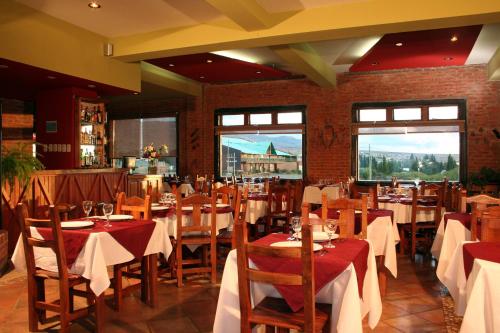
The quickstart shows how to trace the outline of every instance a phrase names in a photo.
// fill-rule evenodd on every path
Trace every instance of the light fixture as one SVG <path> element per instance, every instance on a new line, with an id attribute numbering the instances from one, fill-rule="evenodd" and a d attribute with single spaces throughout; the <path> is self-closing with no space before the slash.
<path id="1" fill-rule="evenodd" d="M 207 63 L 211 63 L 214 61 L 210 59 L 207 59 L 206 61 Z"/>
<path id="2" fill-rule="evenodd" d="M 56 77 L 51 75 L 48 75 L 47 78 L 51 80 L 52 80 L 56 79 Z"/>
<path id="3" fill-rule="evenodd" d="M 88 88 L 92 88 L 92 89 L 97 87 L 93 84 L 88 84 Z"/>
<path id="4" fill-rule="evenodd" d="M 205 76 L 201 76 L 198 78 L 203 79 L 205 78 Z"/>
<path id="5" fill-rule="evenodd" d="M 101 5 L 96 1 L 92 1 L 88 3 L 88 7 L 90 7 L 92 9 L 97 9 L 101 8 Z"/>
<path id="6" fill-rule="evenodd" d="M 455 35 L 453 35 L 450 39 L 451 42 L 455 42 L 458 41 L 458 37 Z"/>
<path id="7" fill-rule="evenodd" d="M 167 66 L 172 67 L 176 66 L 172 63 L 171 63 Z"/>
<path id="8" fill-rule="evenodd" d="M 9 68 L 9 66 L 4 64 L 0 64 L 0 69 L 4 69 Z"/>
<path id="9" fill-rule="evenodd" d="M 453 57 L 444 57 L 443 60 L 448 61 L 450 61 L 454 59 Z"/>
<path id="10" fill-rule="evenodd" d="M 403 46 L 403 43 L 401 42 L 399 42 L 394 44 L 398 47 L 399 47 Z"/>
<path id="11" fill-rule="evenodd" d="M 259 71 L 256 71 L 256 74 L 261 74 L 263 72 Z"/>
<path id="12" fill-rule="evenodd" d="M 371 65 L 374 66 L 378 65 L 379 63 L 375 61 L 376 62 L 372 62 Z"/>
<path id="13" fill-rule="evenodd" d="M 140 93 L 138 92 L 133 92 L 134 95 L 138 95 Z"/>

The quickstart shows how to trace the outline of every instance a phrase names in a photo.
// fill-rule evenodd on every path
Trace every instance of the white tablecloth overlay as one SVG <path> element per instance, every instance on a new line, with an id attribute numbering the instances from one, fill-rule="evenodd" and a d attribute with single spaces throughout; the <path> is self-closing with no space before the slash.
<path id="1" fill-rule="evenodd" d="M 498 284 L 500 280 L 500 264 L 493 262 L 479 259 L 475 259 L 472 270 L 467 281 L 466 295 L 467 297 L 467 305 L 461 327 L 460 333 L 481 333 L 485 332 L 489 333 L 500 332 L 500 299 L 500 288 Z"/>
<path id="2" fill-rule="evenodd" d="M 375 257 L 376 256 L 384 255 L 384 265 L 396 279 L 397 275 L 397 262 L 396 245 L 400 240 L 397 225 L 393 223 L 390 216 L 381 216 L 383 217 L 378 217 L 367 226 L 367 237 L 372 244 Z M 311 213 L 310 218 L 319 218 L 319 216 Z M 320 226 L 315 226 L 316 228 Z"/>
<path id="3" fill-rule="evenodd" d="M 331 323 L 330 332 L 349 333 L 363 332 L 362 325 L 362 318 L 368 314 L 368 324 L 372 329 L 377 325 L 382 313 L 382 305 L 378 282 L 376 262 L 371 243 L 368 241 L 370 246 L 367 271 L 364 279 L 363 292 L 363 300 L 359 296 L 356 272 L 352 263 L 340 274 L 333 280 L 325 285 L 316 296 L 316 302 L 332 304 Z M 213 333 L 236 333 L 240 331 L 240 317 L 237 260 L 236 250 L 232 250 L 227 257 L 221 284 L 214 325 Z M 253 303 L 259 303 L 265 296 L 281 297 L 274 286 L 267 284 L 251 283 Z"/>
<path id="4" fill-rule="evenodd" d="M 440 280 L 442 280 L 455 250 L 463 241 L 469 241 L 471 238 L 471 233 L 460 221 L 452 219 L 448 219 L 445 229 L 444 216 L 440 224 L 434 241 L 431 250 L 432 255 L 438 259 L 438 265 L 436 270 L 436 274 Z"/>
<path id="5" fill-rule="evenodd" d="M 90 233 L 86 242 L 75 261 L 69 270 L 70 273 L 78 274 L 90 280 L 90 287 L 96 295 L 100 295 L 104 291 L 110 286 L 110 280 L 106 266 L 111 266 L 116 264 L 125 263 L 134 259 L 133 255 L 107 232 L 97 232 L 95 233 Z M 171 244 L 169 249 L 170 240 L 165 238 L 162 224 L 156 223 L 155 227 L 145 251 L 144 255 L 159 253 L 163 253 L 167 256 L 171 251 Z M 37 267 L 47 270 L 57 272 L 57 267 L 56 256 L 52 249 L 35 247 L 34 251 Z M 22 236 L 20 236 L 16 245 L 12 258 L 12 262 L 17 270 L 26 270 L 26 264 Z M 33 237 L 43 239 L 35 228 L 31 228 Z"/>
<path id="6" fill-rule="evenodd" d="M 194 189 L 191 184 L 186 183 L 182 183 L 177 189 L 178 192 L 179 190 L 181 194 L 185 196 L 189 196 L 191 194 L 195 192 Z"/>
<path id="7" fill-rule="evenodd" d="M 399 203 L 387 202 L 378 202 L 379 209 L 383 209 L 392 210 L 394 213 L 394 222 L 400 224 L 411 223 L 411 217 L 412 205 Z M 416 218 L 417 222 L 425 222 L 434 220 L 434 211 L 418 211 Z M 445 211 L 443 207 L 443 213 Z"/>
<path id="8" fill-rule="evenodd" d="M 251 224 L 255 224 L 258 219 L 267 215 L 268 200 L 257 200 L 249 198 L 247 201 L 246 214 L 246 219 L 245 217 L 246 222 L 250 223 Z"/>
<path id="9" fill-rule="evenodd" d="M 316 186 L 306 186 L 304 189 L 302 201 L 303 202 L 315 204 L 322 204 L 322 193 L 327 193 L 328 199 L 339 199 L 340 186 L 326 186 L 322 189 Z"/>

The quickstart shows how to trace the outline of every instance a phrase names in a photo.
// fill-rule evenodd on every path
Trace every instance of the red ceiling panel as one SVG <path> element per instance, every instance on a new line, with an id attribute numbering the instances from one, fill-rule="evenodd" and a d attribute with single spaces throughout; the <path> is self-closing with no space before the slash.
<path id="1" fill-rule="evenodd" d="M 208 53 L 199 54 L 153 59 L 147 61 L 150 63 L 178 74 L 200 82 L 215 83 L 272 79 L 277 79 L 291 77 L 290 73 L 267 66 L 243 61 Z"/>
<path id="2" fill-rule="evenodd" d="M 385 35 L 360 59 L 349 70 L 353 72 L 411 68 L 436 67 L 445 66 L 459 66 L 464 65 L 483 26 L 479 26 L 462 27 L 399 33 Z M 452 36 L 457 36 L 457 41 L 451 41 Z M 396 43 L 403 43 L 398 47 Z"/>
<path id="3" fill-rule="evenodd" d="M 44 90 L 69 87 L 75 87 L 94 90 L 101 96 L 129 95 L 133 93 L 132 91 L 72 76 L 59 73 L 13 61 L 0 58 L 0 97 L 24 100 L 33 100 L 38 92 Z M 88 85 L 95 85 L 95 88 L 89 88 Z"/>

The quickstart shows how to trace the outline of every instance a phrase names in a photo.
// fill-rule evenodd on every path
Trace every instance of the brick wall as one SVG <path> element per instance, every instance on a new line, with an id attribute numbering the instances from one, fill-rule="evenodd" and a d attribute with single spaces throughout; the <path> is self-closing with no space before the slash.
<path id="1" fill-rule="evenodd" d="M 404 70 L 363 73 L 346 73 L 338 76 L 338 84 L 336 88 L 321 88 L 306 79 L 272 81 L 205 86 L 202 98 L 196 98 L 188 108 L 180 127 L 180 147 L 184 147 L 181 153 L 181 173 L 202 174 L 214 172 L 214 110 L 221 108 L 236 108 L 240 107 L 290 105 L 303 104 L 307 106 L 307 168 L 308 176 L 314 178 L 331 177 L 342 177 L 350 174 L 351 139 L 350 132 L 352 103 L 361 102 L 461 98 L 467 99 L 468 161 L 469 172 L 474 172 L 485 166 L 498 169 L 500 165 L 500 140 L 496 139 L 492 132 L 493 128 L 500 129 L 500 82 L 488 82 L 485 65 Z M 336 137 L 332 147 L 323 147 L 319 134 L 327 123 L 334 127 Z"/>

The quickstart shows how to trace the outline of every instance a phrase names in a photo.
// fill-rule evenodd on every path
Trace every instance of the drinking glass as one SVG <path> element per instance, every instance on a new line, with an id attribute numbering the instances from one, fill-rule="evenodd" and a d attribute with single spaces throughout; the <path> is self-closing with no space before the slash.
<path id="1" fill-rule="evenodd" d="M 326 219 L 325 224 L 329 240 L 328 244 L 324 245 L 325 248 L 335 248 L 335 245 L 332 244 L 331 240 L 337 229 L 338 225 L 338 220 L 332 219 Z"/>
<path id="2" fill-rule="evenodd" d="M 105 227 L 109 227 L 113 226 L 110 223 L 109 217 L 113 212 L 113 204 L 109 203 L 107 203 L 103 205 L 103 212 L 106 217 L 107 221 L 106 222 Z"/>
<path id="3" fill-rule="evenodd" d="M 294 234 L 295 240 L 299 241 L 299 233 L 301 230 L 301 221 L 300 217 L 293 217 L 292 220 L 292 228 L 294 232 Z"/>
<path id="4" fill-rule="evenodd" d="M 300 217 L 296 216 L 293 216 L 291 219 L 290 225 L 291 225 L 290 235 L 287 239 L 287 240 L 292 241 L 297 239 L 299 237 L 295 237 L 295 233 L 294 235 L 295 229 L 294 225 L 299 224 L 300 226 Z"/>
<path id="5" fill-rule="evenodd" d="M 85 213 L 87 218 L 89 218 L 90 213 L 93 207 L 93 202 L 91 201 L 83 201 L 82 204 L 82 208 L 84 212 Z"/>

